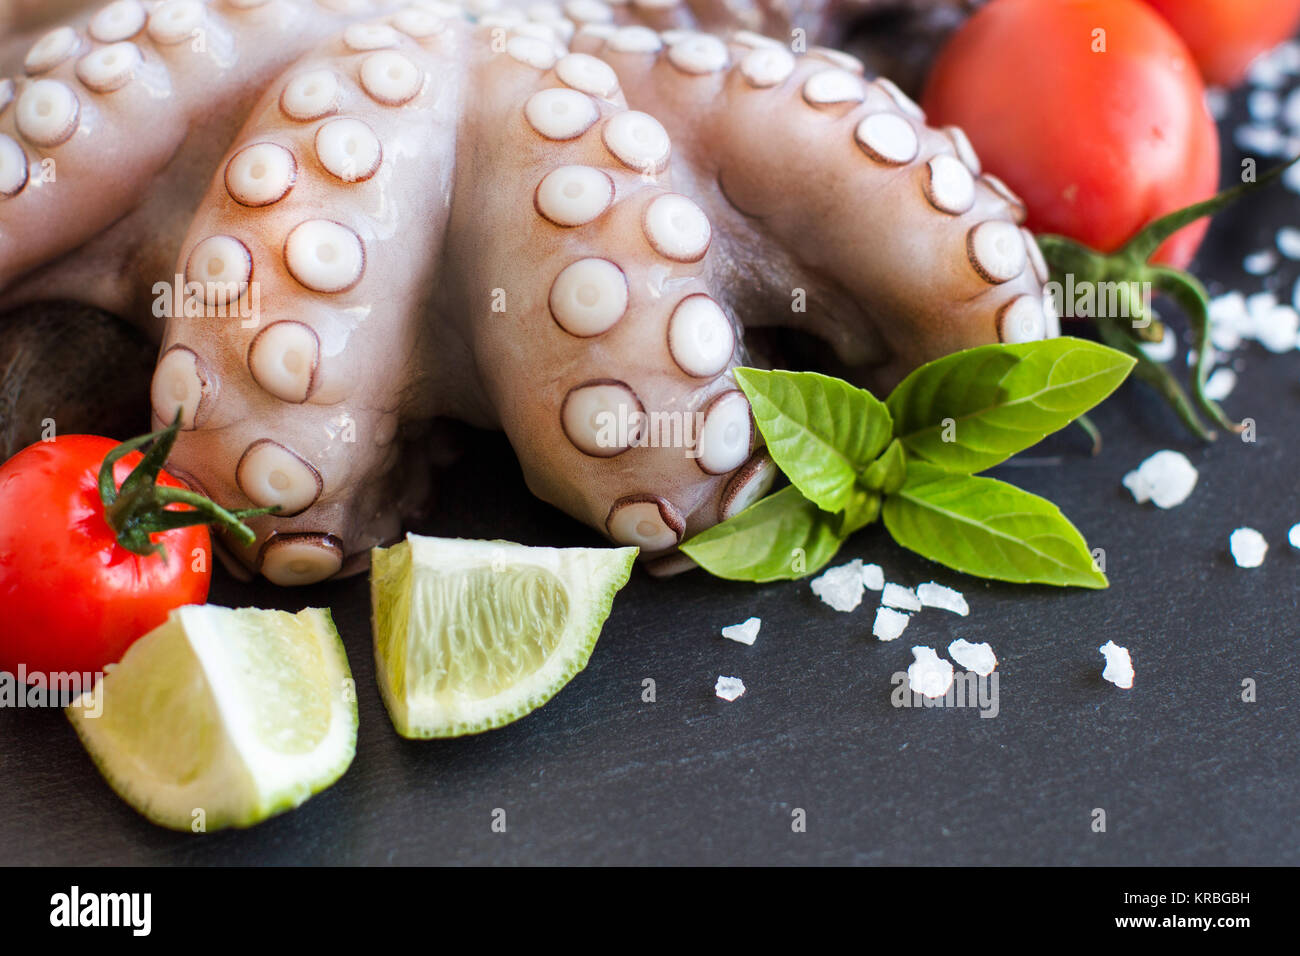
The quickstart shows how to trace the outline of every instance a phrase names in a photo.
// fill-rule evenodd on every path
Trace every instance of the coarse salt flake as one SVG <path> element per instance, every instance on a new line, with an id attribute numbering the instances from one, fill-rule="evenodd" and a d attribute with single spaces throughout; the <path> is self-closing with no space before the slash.
<path id="1" fill-rule="evenodd" d="M 985 642 L 976 644 L 963 639 L 956 639 L 948 645 L 948 654 L 958 665 L 969 671 L 973 671 L 980 676 L 989 676 L 997 667 L 997 659 L 989 644 Z"/>
<path id="2" fill-rule="evenodd" d="M 885 583 L 882 592 L 881 603 L 886 606 L 909 611 L 918 611 L 922 610 L 922 604 L 913 590 L 893 583 Z"/>
<path id="3" fill-rule="evenodd" d="M 1278 256 L 1272 249 L 1264 249 L 1247 255 L 1243 260 L 1243 270 L 1252 275 L 1259 276 L 1267 275 L 1278 265 Z"/>
<path id="4" fill-rule="evenodd" d="M 1252 119 L 1258 122 L 1269 122 L 1277 118 L 1281 107 L 1281 101 L 1279 96 L 1275 91 L 1265 89 L 1251 91 L 1247 99 L 1248 111 Z"/>
<path id="5" fill-rule="evenodd" d="M 742 623 L 721 628 L 721 635 L 725 638 L 747 645 L 753 645 L 761 627 L 761 619 L 757 617 L 751 617 Z"/>
<path id="6" fill-rule="evenodd" d="M 882 641 L 891 641 L 897 639 L 907 627 L 910 621 L 910 615 L 884 606 L 878 608 L 873 626 L 873 635 Z"/>
<path id="7" fill-rule="evenodd" d="M 1293 548 L 1300 550 L 1300 522 L 1290 528 L 1288 535 L 1288 541 Z"/>
<path id="8" fill-rule="evenodd" d="M 1267 542 L 1261 533 L 1252 528 L 1242 527 L 1233 531 L 1230 536 L 1229 548 L 1235 563 L 1239 566 L 1245 568 L 1252 568 L 1261 566 L 1264 561 L 1268 546 Z"/>
<path id="9" fill-rule="evenodd" d="M 1106 660 L 1102 676 L 1106 680 L 1121 688 L 1127 689 L 1132 688 L 1135 674 L 1128 649 L 1109 641 L 1098 649 Z"/>
<path id="10" fill-rule="evenodd" d="M 828 570 L 811 582 L 811 588 L 814 594 L 825 603 L 839 612 L 850 612 L 856 609 L 861 603 L 864 591 L 862 564 L 861 559 L 856 559 L 850 563 Z"/>
<path id="11" fill-rule="evenodd" d="M 864 585 L 867 589 L 878 591 L 882 590 L 884 586 L 884 581 L 883 572 L 880 565 L 874 564 L 865 564 L 862 569 L 862 577 Z"/>
<path id="12" fill-rule="evenodd" d="M 1293 260 L 1300 260 L 1300 229 L 1288 226 L 1279 229 L 1276 235 L 1276 244 L 1279 251 L 1286 257 Z M 1296 93 L 1300 93 L 1300 89 L 1297 89 Z"/>
<path id="13" fill-rule="evenodd" d="M 1139 343 L 1139 346 L 1147 357 L 1155 362 L 1162 363 L 1170 361 L 1176 353 L 1178 347 L 1177 338 L 1172 329 L 1165 326 L 1162 337 L 1159 341 Z"/>
<path id="14" fill-rule="evenodd" d="M 916 588 L 916 593 L 922 605 L 949 611 L 965 617 L 969 614 L 969 607 L 962 593 L 934 582 L 928 582 Z"/>
<path id="15" fill-rule="evenodd" d="M 1228 397 L 1234 389 L 1237 383 L 1237 376 L 1234 370 L 1226 366 L 1217 368 L 1207 379 L 1204 389 L 1204 394 L 1213 401 L 1220 401 Z"/>
<path id="16" fill-rule="evenodd" d="M 736 677 L 720 676 L 715 683 L 715 692 L 716 696 L 729 702 L 735 701 L 747 691 L 742 680 Z"/>
<path id="17" fill-rule="evenodd" d="M 1150 500 L 1163 510 L 1179 505 L 1189 497 L 1198 480 L 1198 471 L 1182 453 L 1170 450 L 1162 450 L 1145 459 L 1137 469 L 1125 475 L 1122 482 L 1139 504 Z"/>
<path id="18" fill-rule="evenodd" d="M 1256 331 L 1255 336 L 1259 343 L 1271 352 L 1279 354 L 1294 350 L 1300 337 L 1300 313 L 1290 306 L 1280 304 L 1262 314 L 1256 321 Z"/>
<path id="19" fill-rule="evenodd" d="M 930 698 L 938 698 L 946 694 L 954 679 L 954 669 L 951 663 L 938 657 L 937 653 L 931 648 L 926 646 L 912 646 L 912 652 L 915 659 L 908 669 L 908 682 L 911 690 Z"/>
<path id="20" fill-rule="evenodd" d="M 1243 152 L 1268 157 L 1280 157 L 1286 152 L 1287 137 L 1275 127 L 1256 124 L 1247 124 L 1236 128 L 1233 138 L 1235 143 Z"/>

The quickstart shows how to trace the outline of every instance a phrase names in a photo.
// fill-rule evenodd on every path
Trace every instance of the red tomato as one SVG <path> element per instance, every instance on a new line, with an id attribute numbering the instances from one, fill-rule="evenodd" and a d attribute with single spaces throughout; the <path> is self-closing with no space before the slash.
<path id="1" fill-rule="evenodd" d="M 1186 43 L 1199 66 L 1206 82 L 1213 85 L 1230 86 L 1238 84 L 1244 77 L 1248 66 L 1255 57 L 1294 35 L 1300 23 L 1300 0 L 1145 0 L 1162 13 Z"/>
<path id="2" fill-rule="evenodd" d="M 106 519 L 97 484 L 98 467 L 118 442 L 102 437 L 71 435 L 29 446 L 0 467 L 0 670 L 16 674 L 20 663 L 30 672 L 98 671 L 120 658 L 130 644 L 164 621 L 171 608 L 206 601 L 211 577 L 211 540 L 206 526 L 198 525 L 153 534 L 149 540 L 165 545 L 166 553 L 141 556 L 122 548 Z M 115 480 L 119 487 L 142 454 L 133 451 L 115 464 Z M 170 487 L 186 487 L 176 479 L 161 471 L 157 484 Z M 201 570 L 195 571 L 195 549 L 202 549 Z"/>
<path id="3" fill-rule="evenodd" d="M 986 168 L 1000 177 L 1027 202 L 1031 230 L 1066 235 L 1103 252 L 1114 251 L 1151 220 L 1214 195 L 1219 166 L 1217 129 L 1204 104 L 1204 86 L 1184 44 L 1163 19 L 1139 0 L 995 0 L 972 17 L 944 49 L 930 76 L 923 103 L 933 125 L 958 125 L 968 134 Z M 1175 234 L 1157 251 L 1156 260 L 1184 268 L 1191 260 L 1209 223 L 1204 219 Z"/>

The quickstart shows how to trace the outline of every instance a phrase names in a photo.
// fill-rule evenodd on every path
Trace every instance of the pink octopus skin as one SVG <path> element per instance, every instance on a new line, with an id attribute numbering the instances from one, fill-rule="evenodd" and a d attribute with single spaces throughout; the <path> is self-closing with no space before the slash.
<path id="1" fill-rule="evenodd" d="M 962 347 L 1055 334 L 1035 245 L 1018 226 L 1019 202 L 986 175 L 959 132 L 928 130 L 917 108 L 886 81 L 865 82 L 854 60 L 827 50 L 802 56 L 750 32 L 732 37 L 614 25 L 614 10 L 583 0 L 568 18 L 495 12 L 471 21 L 446 2 L 371 3 L 232 0 L 197 6 L 208 43 L 198 51 L 153 22 L 188 0 L 168 0 L 128 40 L 140 56 L 127 79 L 111 73 L 81 20 L 73 52 L 16 83 L 16 103 L 0 113 L 0 135 L 24 151 L 32 171 L 54 158 L 57 178 L 35 178 L 0 204 L 0 307 L 51 297 L 51 288 L 124 316 L 154 317 L 155 283 L 179 275 L 208 300 L 233 281 L 241 313 L 167 317 L 151 393 L 156 426 L 183 414 L 172 470 L 227 507 L 280 506 L 278 514 L 252 520 L 258 543 L 226 550 L 231 565 L 287 586 L 364 570 L 370 547 L 392 541 L 422 496 L 430 420 L 443 415 L 507 432 L 532 492 L 623 544 L 636 544 L 659 573 L 683 569 L 678 542 L 737 512 L 770 489 L 775 473 L 729 371 L 744 360 L 741 325 L 792 325 L 825 339 L 862 382 L 883 390 L 917 364 Z M 671 442 L 629 413 L 657 415 Z"/>

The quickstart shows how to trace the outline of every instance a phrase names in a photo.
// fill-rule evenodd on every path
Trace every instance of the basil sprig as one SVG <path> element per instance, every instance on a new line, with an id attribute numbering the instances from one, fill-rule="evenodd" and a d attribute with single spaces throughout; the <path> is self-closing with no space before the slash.
<path id="1" fill-rule="evenodd" d="M 880 518 L 897 543 L 941 564 L 973 575 L 1014 582 L 1104 588 L 1109 583 L 1095 563 L 1083 537 L 1053 503 L 1001 481 L 976 475 L 1061 429 L 1112 393 L 1134 368 L 1134 358 L 1099 344 L 1068 337 L 1031 343 L 985 346 L 950 355 L 914 370 L 883 403 L 865 391 L 820 373 L 737 369 L 734 377 L 749 398 L 769 453 L 792 484 L 681 545 L 683 551 L 711 573 L 727 579 L 761 582 L 804 577 L 827 565 L 850 534 Z"/>

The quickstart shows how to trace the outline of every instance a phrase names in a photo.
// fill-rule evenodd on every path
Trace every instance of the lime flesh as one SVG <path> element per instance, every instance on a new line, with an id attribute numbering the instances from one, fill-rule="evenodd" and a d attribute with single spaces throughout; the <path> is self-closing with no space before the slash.
<path id="1" fill-rule="evenodd" d="M 136 642 L 93 689 L 66 710 L 90 755 L 115 791 L 150 820 L 168 828 L 197 831 L 249 826 L 297 805 L 332 784 L 349 766 L 355 753 L 357 714 L 354 689 L 343 646 L 327 610 L 308 608 L 296 614 L 270 610 L 188 606 L 174 610 L 166 622 Z"/>
<path id="2" fill-rule="evenodd" d="M 377 673 L 382 695 L 397 732 L 411 738 L 453 737 L 490 730 L 515 721 L 547 702 L 585 667 L 618 591 L 628 580 L 638 549 L 532 548 L 508 542 L 433 538 L 409 535 L 404 542 L 372 552 L 371 586 Z"/>

